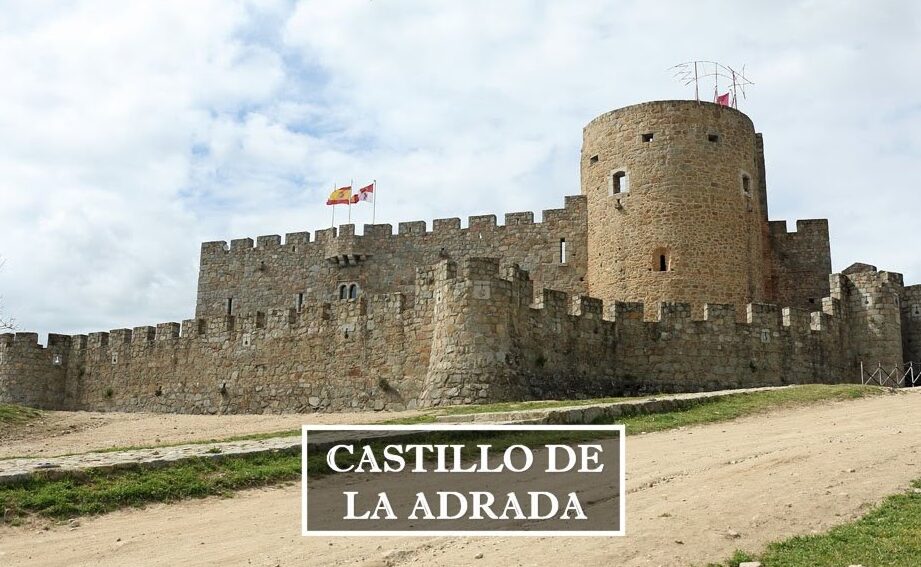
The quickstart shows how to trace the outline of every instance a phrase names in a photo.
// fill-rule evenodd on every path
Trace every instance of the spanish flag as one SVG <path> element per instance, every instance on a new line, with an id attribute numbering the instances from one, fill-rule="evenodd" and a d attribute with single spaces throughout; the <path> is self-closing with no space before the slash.
<path id="1" fill-rule="evenodd" d="M 346 205 L 350 204 L 352 192 L 352 186 L 346 186 L 335 190 L 331 193 L 326 203 L 328 205 L 346 204 Z"/>

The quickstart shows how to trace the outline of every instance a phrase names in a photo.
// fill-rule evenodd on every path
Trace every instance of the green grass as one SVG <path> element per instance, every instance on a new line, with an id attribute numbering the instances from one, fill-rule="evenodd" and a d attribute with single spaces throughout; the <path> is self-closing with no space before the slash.
<path id="1" fill-rule="evenodd" d="M 433 423 L 437 422 L 435 414 L 420 414 L 415 416 L 393 419 L 381 422 L 379 424 L 394 425 L 392 424 L 403 425 L 409 425 L 418 424 Z"/>
<path id="2" fill-rule="evenodd" d="M 9 404 L 0 404 L 0 424 L 16 424 L 25 422 L 43 415 L 40 410 L 22 406 Z"/>
<path id="3" fill-rule="evenodd" d="M 805 385 L 791 388 L 728 395 L 704 401 L 686 409 L 663 413 L 631 415 L 610 419 L 598 420 L 598 422 L 625 423 L 628 434 L 646 433 L 676 428 L 726 421 L 774 410 L 831 401 L 852 400 L 889 392 L 884 388 L 856 385 Z"/>
<path id="4" fill-rule="evenodd" d="M 635 399 L 645 399 L 646 397 L 635 398 L 615 397 L 573 400 L 546 400 L 515 402 L 504 402 L 487 404 L 450 406 L 437 410 L 437 415 L 463 415 L 479 413 L 499 413 L 532 410 L 558 408 L 610 403 Z"/>
<path id="5" fill-rule="evenodd" d="M 760 561 L 766 567 L 797 567 L 806 565 L 816 567 L 835 567 L 860 564 L 868 566 L 915 567 L 921 563 L 921 485 L 921 480 L 916 480 L 908 492 L 891 496 L 861 519 L 836 527 L 824 534 L 794 537 L 787 540 L 770 544 L 764 553 L 759 557 L 737 552 L 736 556 L 722 564 L 734 567 L 738 565 L 738 556 Z"/>
<path id="6" fill-rule="evenodd" d="M 251 455 L 228 457 L 218 460 L 197 459 L 162 468 L 95 472 L 61 478 L 40 475 L 22 483 L 10 486 L 0 486 L 0 507 L 13 517 L 32 514 L 58 519 L 108 512 L 123 507 L 138 506 L 151 502 L 172 502 L 187 498 L 226 494 L 239 489 L 268 485 L 296 479 L 300 474 L 300 454 L 263 453 Z"/>

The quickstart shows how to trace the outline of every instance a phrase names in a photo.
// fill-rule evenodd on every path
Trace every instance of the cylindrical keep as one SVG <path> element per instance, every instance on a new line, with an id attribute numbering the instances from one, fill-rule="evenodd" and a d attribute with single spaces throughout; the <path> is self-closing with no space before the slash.
<path id="1" fill-rule="evenodd" d="M 764 300 L 766 270 L 762 253 L 763 223 L 767 223 L 755 130 L 750 119 L 738 110 L 710 103 L 691 101 L 655 101 L 618 109 L 599 116 L 584 128 L 581 162 L 581 189 L 588 202 L 588 279 L 590 295 L 607 301 L 645 301 L 648 314 L 658 301 L 691 302 L 694 315 L 701 316 L 703 303 L 731 303 L 739 306 L 737 312 L 744 313 L 744 303 Z"/>

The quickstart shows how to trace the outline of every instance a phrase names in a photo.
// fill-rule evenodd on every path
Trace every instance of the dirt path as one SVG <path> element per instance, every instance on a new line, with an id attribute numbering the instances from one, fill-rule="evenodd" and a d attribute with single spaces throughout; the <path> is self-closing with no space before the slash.
<path id="1" fill-rule="evenodd" d="M 297 429 L 304 423 L 371 423 L 415 415 L 415 411 L 393 412 L 242 415 L 200 415 L 137 413 L 118 413 L 46 411 L 42 416 L 22 424 L 0 428 L 0 458 L 27 456 L 52 456 L 101 450 L 117 447 L 146 446 L 164 444 L 178 444 L 215 439 L 223 439 L 235 436 Z"/>
<path id="2" fill-rule="evenodd" d="M 627 441 L 628 506 L 626 538 L 595 539 L 559 538 L 428 538 L 307 539 L 299 537 L 299 486 L 250 491 L 231 499 L 213 499 L 118 512 L 81 522 L 79 527 L 56 526 L 47 531 L 34 528 L 0 528 L 0 565 L 370 565 L 503 566 L 526 565 L 686 565 L 724 559 L 736 548 L 757 550 L 769 541 L 788 536 L 821 531 L 862 514 L 867 508 L 921 476 L 921 437 L 916 429 L 921 412 L 921 391 L 787 411 L 723 424 L 631 437 Z"/>

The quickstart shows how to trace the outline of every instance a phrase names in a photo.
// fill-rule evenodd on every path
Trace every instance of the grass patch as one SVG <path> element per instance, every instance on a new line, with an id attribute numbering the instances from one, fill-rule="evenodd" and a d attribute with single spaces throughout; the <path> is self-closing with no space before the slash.
<path id="1" fill-rule="evenodd" d="M 887 389 L 857 385 L 841 384 L 837 385 L 806 385 L 774 390 L 733 394 L 700 403 L 697 407 L 712 406 L 705 411 L 691 415 L 675 416 L 675 420 L 652 420 L 648 424 L 640 420 L 636 421 L 639 431 L 656 431 L 686 425 L 726 420 L 754 413 L 751 408 L 768 410 L 795 405 L 804 405 L 818 402 L 854 399 L 883 393 Z M 438 416 L 463 415 L 486 413 L 498 413 L 607 404 L 648 399 L 655 396 L 612 397 L 576 400 L 546 400 L 453 406 L 435 409 L 430 412 L 407 418 L 392 419 L 381 423 L 387 424 L 403 424 L 434 423 Z M 691 412 L 687 411 L 669 412 L 676 414 Z M 659 418 L 667 414 L 658 414 Z"/>
<path id="2" fill-rule="evenodd" d="M 599 420 L 598 423 L 625 423 L 628 434 L 645 433 L 690 426 L 726 421 L 779 409 L 813 404 L 821 402 L 851 400 L 886 393 L 887 389 L 876 387 L 856 385 L 806 385 L 790 388 L 727 395 L 700 402 L 686 409 L 654 414 L 642 414 Z"/>
<path id="3" fill-rule="evenodd" d="M 0 404 L 0 424 L 15 424 L 22 423 L 41 416 L 42 412 L 36 409 L 18 405 L 8 404 Z"/>
<path id="4" fill-rule="evenodd" d="M 817 567 L 837 567 L 847 565 L 885 565 L 891 567 L 916 567 L 921 557 L 921 480 L 916 480 L 908 492 L 891 496 L 861 519 L 834 528 L 825 534 L 794 537 L 787 540 L 770 544 L 765 552 L 757 559 L 766 567 L 794 567 L 806 565 Z M 735 557 L 722 564 L 734 567 L 738 565 Z"/>
<path id="5" fill-rule="evenodd" d="M 644 399 L 650 396 L 635 398 L 615 397 L 575 400 L 544 400 L 517 402 L 504 402 L 487 404 L 451 406 L 437 410 L 437 415 L 463 415 L 479 413 L 501 413 L 508 412 L 581 406 L 610 403 L 635 399 Z"/>
<path id="6" fill-rule="evenodd" d="M 379 424 L 394 425 L 407 425 L 420 424 L 433 423 L 437 422 L 435 414 L 421 414 L 414 416 L 394 419 L 381 422 Z"/>
<path id="7" fill-rule="evenodd" d="M 58 519 L 108 512 L 123 507 L 138 506 L 151 502 L 171 502 L 189 498 L 225 494 L 238 489 L 269 485 L 296 479 L 300 474 L 300 454 L 264 453 L 229 457 L 218 460 L 196 459 L 157 469 L 143 469 L 88 473 L 60 478 L 37 476 L 20 484 L 0 487 L 0 508 L 15 516 L 33 514 Z"/>

